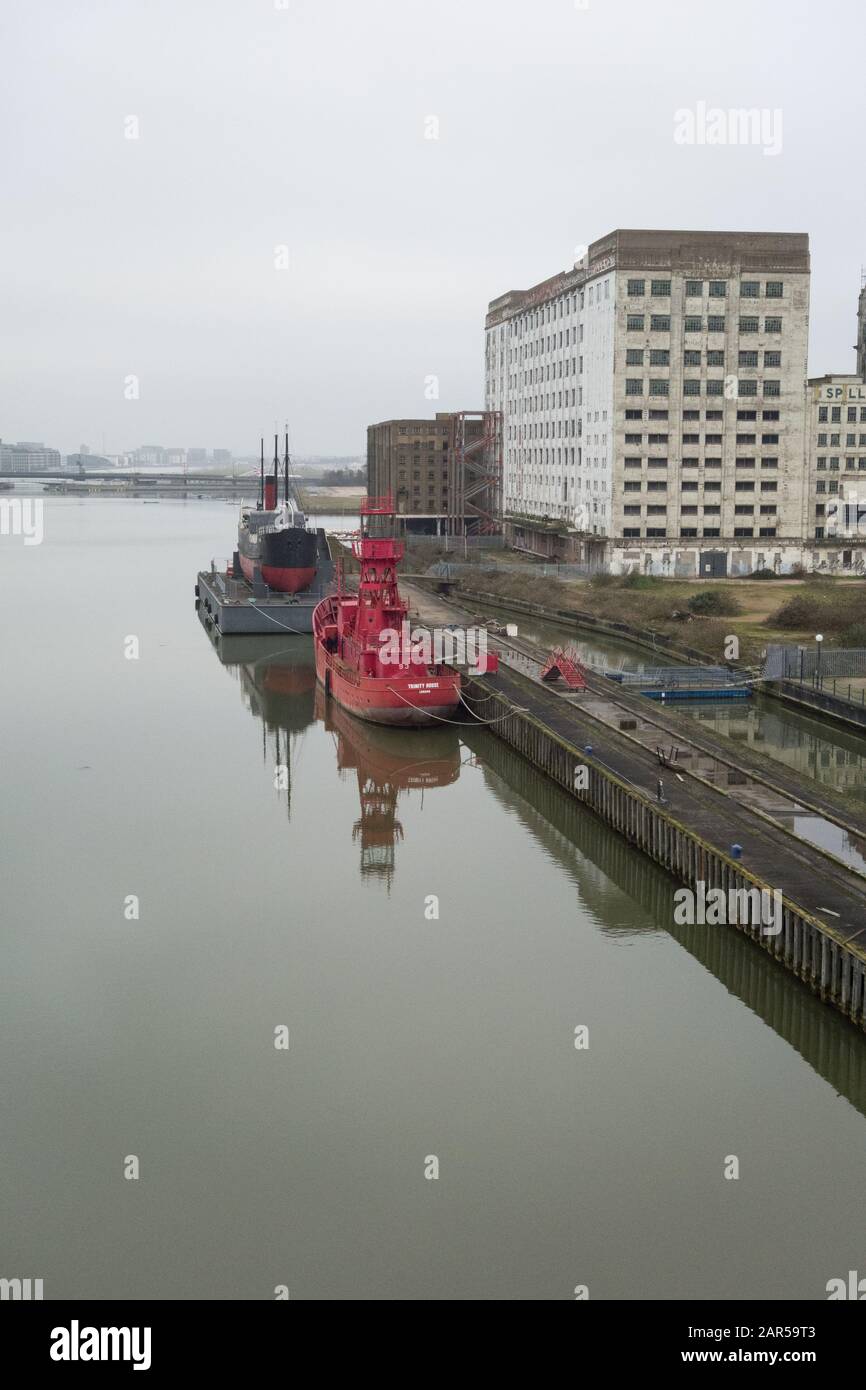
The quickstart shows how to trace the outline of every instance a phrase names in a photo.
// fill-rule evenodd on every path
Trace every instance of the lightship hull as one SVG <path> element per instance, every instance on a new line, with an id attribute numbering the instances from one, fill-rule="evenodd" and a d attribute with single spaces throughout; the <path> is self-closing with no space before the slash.
<path id="1" fill-rule="evenodd" d="M 355 716 L 380 725 L 407 727 L 423 727 L 453 721 L 460 704 L 460 675 L 455 671 L 445 666 L 429 667 L 418 663 L 383 674 L 366 674 L 362 668 L 367 653 L 361 651 L 356 660 L 347 660 L 335 649 L 338 599 L 332 596 L 323 600 L 313 612 L 313 625 L 317 678 L 327 695 Z"/>

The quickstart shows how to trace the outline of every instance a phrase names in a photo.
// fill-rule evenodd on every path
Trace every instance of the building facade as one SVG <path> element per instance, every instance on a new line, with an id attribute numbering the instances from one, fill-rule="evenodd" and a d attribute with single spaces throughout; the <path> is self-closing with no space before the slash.
<path id="1" fill-rule="evenodd" d="M 807 382 L 806 403 L 808 426 L 808 519 L 806 535 L 818 541 L 866 538 L 866 381 L 856 374 L 830 374 Z"/>
<path id="2" fill-rule="evenodd" d="M 859 297 L 857 323 L 857 344 L 856 348 L 857 356 L 857 375 L 862 379 L 866 380 L 866 274 L 864 274 Z"/>
<path id="3" fill-rule="evenodd" d="M 454 416 L 449 412 L 437 412 L 434 419 L 406 419 L 385 421 L 367 427 L 367 489 L 370 496 L 393 495 L 397 513 L 405 517 L 407 530 L 443 535 L 453 499 L 454 480 L 452 471 L 453 431 Z M 482 420 L 466 419 L 465 426 L 468 439 L 480 439 L 483 429 Z"/>
<path id="4" fill-rule="evenodd" d="M 587 551 L 603 539 L 609 567 L 677 574 L 740 572 L 782 564 L 777 555 L 806 536 L 805 413 L 810 275 L 808 237 L 804 234 L 684 232 L 618 230 L 592 244 L 577 266 L 527 291 L 512 291 L 489 304 L 486 328 L 486 407 L 503 412 L 505 516 L 555 522 L 588 539 Z"/>
<path id="5" fill-rule="evenodd" d="M 153 444 L 144 444 L 134 451 L 133 457 L 135 466 L 145 468 L 160 468 L 165 466 L 165 449 L 161 446 Z"/>
<path id="6" fill-rule="evenodd" d="M 66 469 L 73 472 L 98 471 L 108 471 L 115 466 L 113 460 L 105 456 L 94 454 L 88 449 L 82 448 L 76 453 L 67 455 L 64 461 Z"/>
<path id="7" fill-rule="evenodd" d="M 0 472 L 22 475 L 50 471 L 61 471 L 61 456 L 59 450 L 48 448 L 41 442 L 21 442 L 12 444 L 0 442 Z"/>

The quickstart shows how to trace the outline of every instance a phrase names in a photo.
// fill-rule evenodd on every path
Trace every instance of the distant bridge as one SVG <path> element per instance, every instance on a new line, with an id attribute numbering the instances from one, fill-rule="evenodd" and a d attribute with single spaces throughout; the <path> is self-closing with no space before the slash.
<path id="1" fill-rule="evenodd" d="M 188 487 L 227 486 L 251 490 L 259 486 L 259 471 L 234 475 L 210 472 L 185 473 L 148 471 L 133 471 L 118 469 L 99 471 L 42 470 L 22 473 L 7 469 L 0 469 L 0 478 L 7 479 L 37 481 L 93 482 L 98 481 L 123 481 L 139 487 L 182 486 Z M 301 489 L 312 486 L 331 486 L 330 481 L 323 478 L 292 478 L 292 482 Z"/>

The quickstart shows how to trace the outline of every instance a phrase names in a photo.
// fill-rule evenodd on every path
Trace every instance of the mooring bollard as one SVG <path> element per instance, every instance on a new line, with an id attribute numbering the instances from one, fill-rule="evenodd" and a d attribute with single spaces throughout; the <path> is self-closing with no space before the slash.
<path id="1" fill-rule="evenodd" d="M 742 846 L 736 843 L 731 845 L 731 854 L 734 859 L 739 860 L 742 856 Z"/>

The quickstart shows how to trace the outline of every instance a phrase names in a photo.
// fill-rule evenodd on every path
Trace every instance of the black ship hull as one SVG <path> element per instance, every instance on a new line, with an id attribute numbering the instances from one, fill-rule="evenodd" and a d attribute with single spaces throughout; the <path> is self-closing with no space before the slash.
<path id="1" fill-rule="evenodd" d="M 242 526 L 238 535 L 238 553 L 244 577 L 252 583 L 257 569 L 268 588 L 278 592 L 293 593 L 300 592 L 311 584 L 316 574 L 317 552 L 317 536 L 315 531 L 294 527 L 273 531 L 260 528 L 254 533 Z"/>

